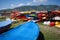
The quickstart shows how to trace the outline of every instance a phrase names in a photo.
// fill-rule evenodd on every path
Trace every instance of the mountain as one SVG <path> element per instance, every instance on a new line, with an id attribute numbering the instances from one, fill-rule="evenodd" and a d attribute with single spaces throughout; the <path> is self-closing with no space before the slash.
<path id="1" fill-rule="evenodd" d="M 11 12 L 13 10 L 11 9 L 2 9 L 4 10 L 0 10 L 0 13 L 3 12 L 7 11 L 5 12 Z"/>
<path id="2" fill-rule="evenodd" d="M 42 5 L 38 6 L 24 6 L 15 8 L 13 8 L 18 10 L 21 11 L 26 11 L 35 10 L 39 11 L 43 10 L 41 11 L 46 10 L 53 10 L 60 9 L 60 6 L 54 5 Z"/>
<path id="3" fill-rule="evenodd" d="M 39 5 L 37 6 L 25 6 L 17 7 L 13 9 L 8 9 L 0 10 L 0 12 L 6 11 L 11 12 L 13 10 L 24 11 L 36 10 L 39 11 L 50 10 L 60 10 L 60 6 L 56 5 Z"/>

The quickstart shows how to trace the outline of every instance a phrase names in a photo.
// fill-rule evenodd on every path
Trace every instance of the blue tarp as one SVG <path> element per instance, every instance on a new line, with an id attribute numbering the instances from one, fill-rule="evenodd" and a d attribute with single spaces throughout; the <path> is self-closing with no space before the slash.
<path id="1" fill-rule="evenodd" d="M 12 23 L 12 20 L 8 20 L 0 22 L 0 27 L 3 27 Z"/>
<path id="2" fill-rule="evenodd" d="M 39 34 L 39 29 L 38 25 L 31 21 L 32 22 L 28 22 L 18 26 L 17 27 L 6 32 L 2 34 L 0 34 L 0 40 L 36 40 Z"/>

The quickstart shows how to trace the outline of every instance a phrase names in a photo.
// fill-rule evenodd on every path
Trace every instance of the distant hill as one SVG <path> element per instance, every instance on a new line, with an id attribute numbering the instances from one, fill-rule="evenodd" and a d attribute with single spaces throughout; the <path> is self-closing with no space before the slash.
<path id="1" fill-rule="evenodd" d="M 3 12 L 7 11 L 5 12 L 11 12 L 13 10 L 11 9 L 2 9 L 4 10 L 0 10 L 0 13 Z"/>
<path id="2" fill-rule="evenodd" d="M 60 6 L 54 5 L 40 5 L 36 6 L 23 6 L 12 9 L 8 9 L 0 10 L 0 12 L 7 11 L 9 12 L 13 10 L 24 11 L 36 10 L 39 11 L 50 10 L 58 10 L 56 9 L 60 10 Z"/>

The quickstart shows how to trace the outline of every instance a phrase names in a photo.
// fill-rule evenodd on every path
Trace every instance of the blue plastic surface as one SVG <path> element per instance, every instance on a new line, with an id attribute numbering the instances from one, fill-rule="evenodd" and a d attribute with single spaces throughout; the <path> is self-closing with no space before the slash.
<path id="1" fill-rule="evenodd" d="M 32 22 L 28 22 L 18 26 L 15 28 L 6 32 L 2 34 L 0 34 L 0 40 L 36 40 L 39 34 L 39 29 L 38 25 L 31 21 Z"/>
<path id="2" fill-rule="evenodd" d="M 6 20 L 8 21 L 4 21 L 0 22 L 0 27 L 3 27 L 12 23 L 12 20 Z"/>

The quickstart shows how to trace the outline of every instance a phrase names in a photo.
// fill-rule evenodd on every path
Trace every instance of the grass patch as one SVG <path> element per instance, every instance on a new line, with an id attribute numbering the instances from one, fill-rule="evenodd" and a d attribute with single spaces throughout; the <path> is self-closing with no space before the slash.
<path id="1" fill-rule="evenodd" d="M 18 22 L 12 23 L 12 26 L 9 28 L 15 28 L 15 27 L 24 23 L 25 22 L 22 21 Z"/>
<path id="2" fill-rule="evenodd" d="M 43 34 L 45 38 L 45 40 L 60 40 L 60 29 L 56 28 L 57 27 L 52 27 L 44 25 L 41 25 L 39 22 L 38 24 L 39 26 L 41 31 L 42 31 Z"/>
<path id="3" fill-rule="evenodd" d="M 0 16 L 0 21 L 4 21 L 6 18 L 2 16 Z"/>

